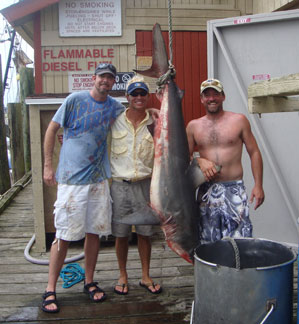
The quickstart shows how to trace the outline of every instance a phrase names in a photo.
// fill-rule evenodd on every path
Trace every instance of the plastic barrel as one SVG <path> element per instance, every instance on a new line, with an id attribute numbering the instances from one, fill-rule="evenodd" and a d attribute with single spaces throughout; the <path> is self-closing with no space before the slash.
<path id="1" fill-rule="evenodd" d="M 263 323 L 270 324 L 292 324 L 293 264 L 296 259 L 296 253 L 286 246 L 272 241 L 251 238 L 247 239 L 223 240 L 208 244 L 201 245 L 195 249 L 195 297 L 192 323 L 197 324 L 244 324 L 258 324 Z"/>

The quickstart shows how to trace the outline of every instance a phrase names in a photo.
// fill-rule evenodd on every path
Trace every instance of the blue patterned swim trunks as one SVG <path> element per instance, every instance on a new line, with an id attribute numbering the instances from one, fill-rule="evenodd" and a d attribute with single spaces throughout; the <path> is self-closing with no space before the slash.
<path id="1" fill-rule="evenodd" d="M 199 188 L 199 193 L 198 198 L 200 206 L 200 223 L 201 243 L 206 243 L 220 240 L 224 237 L 229 236 L 234 238 L 247 237 L 252 237 L 252 224 L 249 218 L 249 211 L 248 198 L 244 184 L 242 180 L 212 183 L 206 182 Z"/>

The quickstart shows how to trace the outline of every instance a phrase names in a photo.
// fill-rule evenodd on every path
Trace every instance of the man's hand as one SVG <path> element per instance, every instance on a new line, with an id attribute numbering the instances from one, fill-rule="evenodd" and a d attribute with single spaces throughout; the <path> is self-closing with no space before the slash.
<path id="1" fill-rule="evenodd" d="M 44 169 L 43 179 L 45 183 L 49 186 L 53 186 L 57 184 L 55 176 L 55 173 L 52 167 L 49 167 L 45 166 Z"/>
<path id="2" fill-rule="evenodd" d="M 200 157 L 196 159 L 198 160 L 197 161 L 200 167 L 200 168 L 204 175 L 206 179 L 206 181 L 210 181 L 214 179 L 217 174 L 217 170 L 215 164 L 212 162 L 206 159 Z"/>
<path id="3" fill-rule="evenodd" d="M 250 203 L 254 203 L 253 202 L 255 198 L 255 203 L 254 210 L 256 210 L 264 201 L 265 197 L 264 192 L 262 187 L 258 186 L 254 186 L 253 190 L 252 190 L 250 199 Z"/>
<path id="4" fill-rule="evenodd" d="M 159 109 L 155 108 L 148 108 L 147 110 L 152 118 L 153 118 L 154 122 L 155 122 L 159 119 L 160 111 Z"/>

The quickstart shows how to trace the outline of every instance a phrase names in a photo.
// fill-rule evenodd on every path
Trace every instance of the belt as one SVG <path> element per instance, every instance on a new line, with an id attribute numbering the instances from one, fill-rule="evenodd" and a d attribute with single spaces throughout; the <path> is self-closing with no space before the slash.
<path id="1" fill-rule="evenodd" d="M 131 179 L 127 179 L 117 178 L 113 178 L 113 181 L 119 182 L 123 182 L 129 184 L 140 181 L 147 179 L 149 179 L 152 177 L 148 176 L 146 177 L 141 178 L 135 179 L 137 178 Z"/>

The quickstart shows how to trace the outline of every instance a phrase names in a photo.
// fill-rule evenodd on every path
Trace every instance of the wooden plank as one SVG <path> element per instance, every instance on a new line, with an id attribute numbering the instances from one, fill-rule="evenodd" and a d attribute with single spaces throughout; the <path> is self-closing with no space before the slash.
<path id="1" fill-rule="evenodd" d="M 3 87 L 2 78 L 1 76 L 0 83 L 0 168 L 1 172 L 0 185 L 0 196 L 8 190 L 11 186 L 11 182 L 9 170 L 8 158 L 7 149 L 10 149 L 7 147 L 6 136 L 6 131 L 7 133 L 5 122 L 4 106 L 3 101 Z M 2 70 L 1 53 L 0 56 L 0 74 L 2 77 Z"/>
<path id="2" fill-rule="evenodd" d="M 133 44 L 135 36 L 135 31 L 130 28 L 122 28 L 122 37 L 83 37 L 85 38 L 79 37 L 69 37 L 67 41 L 67 46 L 91 46 L 95 44 L 101 45 L 118 45 Z M 65 46 L 65 38 L 59 37 L 58 30 L 48 30 L 42 32 L 42 47 L 51 46 Z"/>
<path id="3" fill-rule="evenodd" d="M 25 184 L 30 180 L 31 176 L 31 171 L 27 173 L 10 188 L 5 194 L 1 196 L 0 203 L 0 214 L 7 208 L 14 198 L 23 188 L 24 184 Z"/>
<path id="4" fill-rule="evenodd" d="M 263 113 L 286 112 L 290 112 L 299 111 L 299 99 L 290 98 L 286 97 L 276 97 L 271 96 L 267 97 L 263 97 L 249 98 L 248 101 L 248 107 L 249 113 L 256 113 L 260 114 Z"/>
<path id="5" fill-rule="evenodd" d="M 299 73 L 293 74 L 288 75 L 278 78 L 273 78 L 266 81 L 255 82 L 255 83 L 249 85 L 248 90 L 248 98 L 258 97 L 273 96 L 286 96 L 299 95 Z"/>
<path id="6" fill-rule="evenodd" d="M 18 103 L 8 103 L 8 116 L 10 132 L 11 159 L 12 167 L 12 183 L 15 183 L 23 177 L 25 173 L 24 153 L 23 138 L 23 123 L 22 108 L 22 104 Z"/>
<path id="7" fill-rule="evenodd" d="M 238 10 L 221 8 L 222 10 L 207 9 L 201 10 L 196 10 L 196 8 L 189 8 L 191 9 L 184 8 L 184 10 L 178 9 L 172 9 L 173 26 L 174 29 L 177 25 L 177 24 L 181 25 L 179 20 L 175 18 L 184 18 L 188 19 L 197 18 L 207 18 L 214 19 L 219 18 L 232 17 L 237 16 L 241 12 Z M 129 16 L 131 20 L 127 22 L 132 24 L 131 19 L 140 18 L 144 20 L 144 24 L 147 24 L 146 17 L 151 17 L 168 18 L 168 9 L 154 8 L 148 9 L 127 9 L 126 12 L 127 20 Z"/>
<path id="8" fill-rule="evenodd" d="M 36 240 L 36 244 L 40 252 L 44 252 L 46 250 L 45 239 L 45 223 L 44 216 L 43 195 L 42 172 L 42 161 L 41 140 L 40 117 L 40 110 L 35 106 L 30 106 L 29 109 L 30 122 L 31 142 L 31 155 L 35 157 L 32 160 L 32 178 L 33 184 L 32 188 L 35 199 L 33 200 L 34 212 L 35 226 Z"/>

